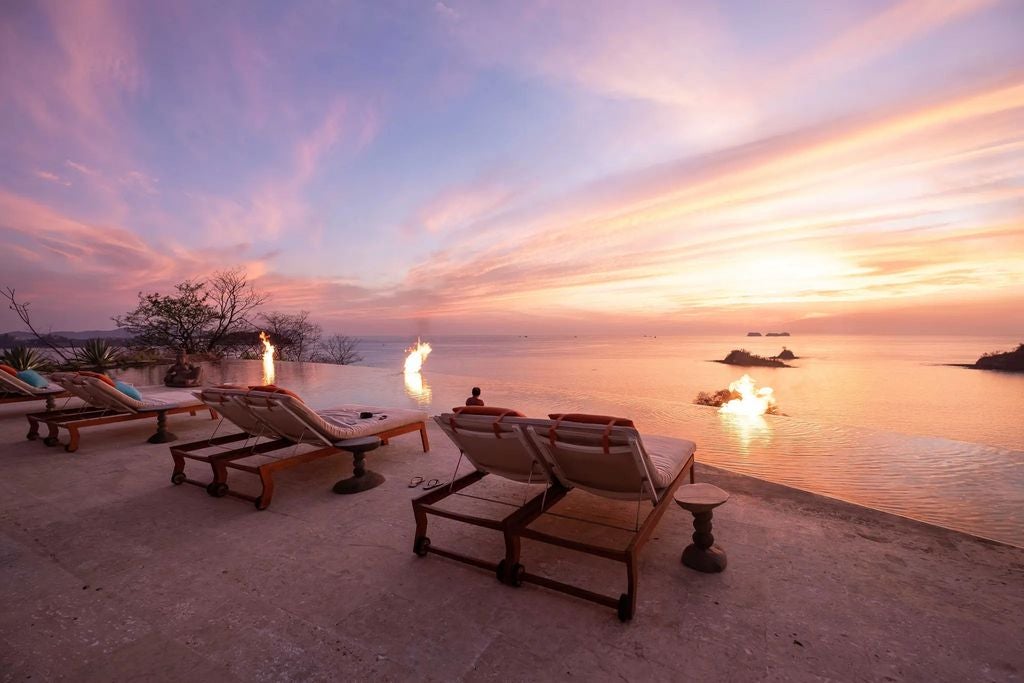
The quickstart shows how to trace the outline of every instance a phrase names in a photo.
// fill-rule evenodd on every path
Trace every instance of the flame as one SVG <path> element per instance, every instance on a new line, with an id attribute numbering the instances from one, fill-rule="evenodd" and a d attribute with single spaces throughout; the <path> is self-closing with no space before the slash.
<path id="1" fill-rule="evenodd" d="M 404 373 L 405 385 L 406 393 L 412 398 L 416 400 L 419 405 L 425 406 L 429 406 L 432 398 L 432 391 L 429 384 L 423 378 L 419 372 Z"/>
<path id="2" fill-rule="evenodd" d="M 776 402 L 773 396 L 773 390 L 769 387 L 755 388 L 757 383 L 747 374 L 739 379 L 729 384 L 729 390 L 740 394 L 740 398 L 731 400 L 721 406 L 720 412 L 724 413 L 751 416 L 759 416 L 765 414 Z"/>
<path id="3" fill-rule="evenodd" d="M 263 364 L 263 384 L 268 385 L 273 384 L 275 380 L 274 354 L 276 350 L 274 346 L 270 343 L 270 339 L 266 332 L 261 331 L 259 337 L 264 346 L 264 353 L 262 358 Z"/>
<path id="4" fill-rule="evenodd" d="M 430 344 L 421 342 L 418 337 L 416 344 L 407 350 L 408 354 L 404 366 L 404 374 L 406 393 L 422 405 L 429 405 L 432 395 L 430 387 L 423 379 L 420 371 L 424 362 L 432 350 Z"/>
<path id="5" fill-rule="evenodd" d="M 406 375 L 419 373 L 423 363 L 431 352 L 432 349 L 429 343 L 422 343 L 418 337 L 416 345 L 406 350 L 409 352 L 404 365 L 404 371 Z"/>

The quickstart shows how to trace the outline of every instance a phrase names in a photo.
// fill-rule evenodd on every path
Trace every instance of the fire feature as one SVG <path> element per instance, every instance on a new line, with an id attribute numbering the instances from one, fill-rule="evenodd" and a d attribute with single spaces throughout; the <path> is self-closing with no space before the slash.
<path id="1" fill-rule="evenodd" d="M 772 388 L 768 387 L 756 388 L 756 383 L 750 376 L 745 374 L 740 379 L 730 383 L 728 391 L 738 393 L 741 397 L 730 400 L 721 406 L 720 411 L 722 413 L 751 416 L 759 416 L 772 411 L 776 403 Z"/>
<path id="2" fill-rule="evenodd" d="M 261 331 L 259 337 L 264 346 L 264 351 L 262 359 L 263 363 L 263 385 L 270 385 L 274 383 L 275 379 L 274 357 L 276 349 L 270 342 L 269 336 L 265 331 Z"/>
<path id="3" fill-rule="evenodd" d="M 416 344 L 407 350 L 408 354 L 404 366 L 404 375 L 406 391 L 408 395 L 415 399 L 422 405 L 427 405 L 431 402 L 432 393 L 429 385 L 423 379 L 420 371 L 424 362 L 432 350 L 430 344 L 422 342 L 417 338 Z"/>
<path id="4" fill-rule="evenodd" d="M 422 342 L 418 337 L 416 345 L 407 349 L 408 353 L 404 366 L 404 372 L 407 374 L 420 372 L 423 364 L 432 350 L 430 344 Z"/>

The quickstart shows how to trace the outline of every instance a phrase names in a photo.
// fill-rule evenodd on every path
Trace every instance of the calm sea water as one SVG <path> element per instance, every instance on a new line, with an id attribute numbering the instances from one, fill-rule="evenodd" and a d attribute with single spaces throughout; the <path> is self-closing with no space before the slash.
<path id="1" fill-rule="evenodd" d="M 360 349 L 365 359 L 359 366 L 278 363 L 277 383 L 298 389 L 315 406 L 352 401 L 392 405 L 420 405 L 434 414 L 463 403 L 473 385 L 482 387 L 484 401 L 539 416 L 552 411 L 596 412 L 631 417 L 643 431 L 686 437 L 698 443 L 698 461 L 1024 547 L 1024 376 L 944 366 L 972 362 L 984 351 L 1011 349 L 1021 340 L 1005 338 L 877 337 L 801 336 L 782 338 L 710 337 L 499 337 L 430 338 L 433 350 L 424 367 L 420 386 L 400 374 L 406 348 L 415 340 L 395 337 L 363 339 Z M 722 415 L 714 408 L 692 405 L 697 392 L 722 389 L 745 372 L 774 390 L 783 416 L 748 418 Z M 772 356 L 785 345 L 799 356 L 791 368 L 739 368 L 711 362 L 736 347 Z M 228 361 L 208 369 L 207 381 L 259 382 L 261 371 L 258 361 Z M 159 383 L 163 369 L 129 370 L 126 378 L 140 385 Z"/>

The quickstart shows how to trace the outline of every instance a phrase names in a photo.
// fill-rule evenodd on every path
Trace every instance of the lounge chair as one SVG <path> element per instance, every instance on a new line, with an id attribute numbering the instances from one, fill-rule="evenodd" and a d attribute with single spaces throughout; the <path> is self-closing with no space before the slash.
<path id="1" fill-rule="evenodd" d="M 501 408 L 468 406 L 455 408 L 452 413 L 436 416 L 435 421 L 460 450 L 461 454 L 450 484 L 420 496 L 412 501 L 416 525 L 414 552 L 420 556 L 432 553 L 496 572 L 499 581 L 508 582 L 510 568 L 518 566 L 520 547 L 513 530 L 537 517 L 561 499 L 568 490 L 557 482 L 534 445 L 519 427 L 524 418 L 516 411 Z M 503 534 L 506 550 L 504 558 L 496 562 L 433 546 L 427 534 L 428 514 L 498 531 Z M 491 474 L 521 484 L 524 491 L 524 505 L 516 505 L 496 500 L 489 501 L 512 506 L 513 511 L 499 519 L 464 513 L 439 504 Z M 476 470 L 456 479 L 462 458 L 467 460 Z M 525 498 L 538 486 L 542 488 L 526 503 Z"/>
<path id="2" fill-rule="evenodd" d="M 506 546 L 517 552 L 522 538 L 529 539 L 625 563 L 627 571 L 627 591 L 616 597 L 600 594 L 572 584 L 529 572 L 508 553 L 505 570 L 499 578 L 513 586 L 529 582 L 615 608 L 621 621 L 629 620 L 635 615 L 638 580 L 638 556 L 664 513 L 672 503 L 672 495 L 687 475 L 692 483 L 695 443 L 686 440 L 652 436 L 643 439 L 630 421 L 601 416 L 575 415 L 553 416 L 548 420 L 506 417 L 501 420 L 502 426 L 519 430 L 523 439 L 529 442 L 550 473 L 554 491 L 567 492 L 575 487 L 604 498 L 637 502 L 637 522 L 633 529 L 614 528 L 632 533 L 625 548 L 600 545 L 530 527 L 548 510 L 528 510 L 505 526 Z M 654 506 L 641 523 L 639 506 L 645 500 Z M 443 415 L 437 418 L 442 427 L 453 416 Z M 576 519 L 580 522 L 602 525 L 597 521 Z M 417 535 L 421 527 L 417 518 Z M 461 441 L 453 439 L 461 449 Z M 457 424 L 465 421 L 456 417 Z"/>
<path id="3" fill-rule="evenodd" d="M 77 398 L 82 402 L 78 406 L 68 407 L 66 402 L 62 408 L 35 413 L 30 413 L 25 416 L 30 426 L 26 438 L 33 441 L 38 437 L 40 424 L 48 424 L 50 433 L 43 439 L 44 444 L 51 446 L 59 444 L 57 424 L 63 421 L 74 421 L 128 413 L 129 411 L 121 409 L 115 410 L 97 403 L 97 398 L 91 387 L 82 382 L 76 382 L 79 373 L 74 371 L 52 373 L 49 378 L 51 383 L 61 387 L 67 396 Z"/>
<path id="4" fill-rule="evenodd" d="M 47 387 L 36 387 L 5 371 L 0 371 L 0 404 L 41 400 L 45 400 L 47 412 L 55 410 L 55 399 L 71 396 L 59 385 L 49 381 Z"/>
<path id="5" fill-rule="evenodd" d="M 48 425 L 49 435 L 43 442 L 55 446 L 60 429 L 65 429 L 69 435 L 69 441 L 65 448 L 69 453 L 78 450 L 81 429 L 119 422 L 156 418 L 157 430 L 147 441 L 154 444 L 165 443 L 175 440 L 176 436 L 166 429 L 167 416 L 173 414 L 188 413 L 193 416 L 205 406 L 185 391 L 162 391 L 147 393 L 143 400 L 137 400 L 125 394 L 98 377 L 79 373 L 69 380 L 70 384 L 96 411 L 75 415 L 66 415 L 46 417 L 44 413 L 33 416 Z M 211 418 L 215 420 L 216 414 L 211 410 Z"/>
<path id="6" fill-rule="evenodd" d="M 258 509 L 265 509 L 271 503 L 274 487 L 273 472 L 317 459 L 346 452 L 353 454 L 353 476 L 335 485 L 337 493 L 355 493 L 373 488 L 384 481 L 383 476 L 365 469 L 365 452 L 399 435 L 419 431 L 424 452 L 430 450 L 425 424 L 427 415 L 421 411 L 348 404 L 325 410 L 315 411 L 293 394 L 281 390 L 239 389 L 203 390 L 197 394 L 206 405 L 218 411 L 243 431 L 239 434 L 217 437 L 171 448 L 175 463 L 171 482 L 178 484 L 187 482 L 206 487 L 208 493 L 216 497 L 229 495 L 253 502 Z M 227 483 L 228 469 L 245 472 L 260 477 L 261 493 L 255 496 L 232 490 Z M 208 484 L 184 477 L 184 459 L 197 460 L 211 465 L 214 479 Z M 244 441 L 243 446 L 225 451 L 220 447 L 233 441 Z M 303 450 L 300 446 L 320 446 L 311 450 Z M 373 413 L 371 418 L 359 418 L 363 413 Z M 271 439 L 260 443 L 260 438 Z"/>

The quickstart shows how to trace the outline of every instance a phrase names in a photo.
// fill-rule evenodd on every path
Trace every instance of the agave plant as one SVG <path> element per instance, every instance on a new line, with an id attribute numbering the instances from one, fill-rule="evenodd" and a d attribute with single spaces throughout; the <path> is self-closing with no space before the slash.
<path id="1" fill-rule="evenodd" d="M 51 364 L 50 360 L 36 349 L 20 345 L 16 345 L 4 351 L 0 359 L 5 364 L 13 367 L 18 370 L 38 370 L 48 368 Z"/>
<path id="2" fill-rule="evenodd" d="M 89 367 L 104 368 L 116 365 L 121 361 L 121 349 L 112 345 L 104 339 L 95 338 L 86 340 L 81 348 L 76 349 L 76 358 L 79 363 Z"/>

